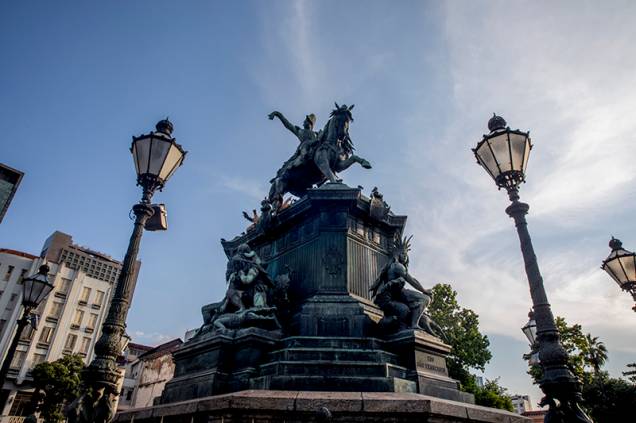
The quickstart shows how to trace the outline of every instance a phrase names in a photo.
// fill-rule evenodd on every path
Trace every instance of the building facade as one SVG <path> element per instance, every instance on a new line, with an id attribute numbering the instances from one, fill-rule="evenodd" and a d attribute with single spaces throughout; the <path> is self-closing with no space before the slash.
<path id="1" fill-rule="evenodd" d="M 37 329 L 27 325 L 23 332 L 6 381 L 0 396 L 1 415 L 19 415 L 31 396 L 30 371 L 36 365 L 45 361 L 54 361 L 67 354 L 80 354 L 88 365 L 92 359 L 102 323 L 105 318 L 117 278 L 121 270 L 121 263 L 104 254 L 73 244 L 71 236 L 60 232 L 56 232 L 47 239 L 39 256 L 7 249 L 0 249 L 0 356 L 4 357 L 15 333 L 16 323 L 22 312 L 22 281 L 25 276 L 35 273 L 41 264 L 46 263 L 50 266 L 49 280 L 55 287 L 48 297 L 34 312 L 38 317 Z M 137 262 L 135 277 L 140 267 Z"/>
<path id="2" fill-rule="evenodd" d="M 22 172 L 0 163 L 0 223 L 1 223 L 8 208 L 15 194 L 24 174 Z"/>
<path id="3" fill-rule="evenodd" d="M 137 361 L 132 364 L 131 368 L 132 372 L 132 376 L 135 380 L 134 388 L 131 399 L 130 408 L 139 408 L 152 406 L 156 397 L 160 397 L 166 383 L 173 378 L 175 367 L 172 354 L 183 342 L 181 339 L 175 339 L 158 346 L 146 352 L 138 357 Z"/>
<path id="4" fill-rule="evenodd" d="M 532 406 L 528 395 L 512 395 L 511 398 L 514 410 L 517 414 L 521 414 L 528 411 L 532 411 Z"/>
<path id="5" fill-rule="evenodd" d="M 124 377 L 118 403 L 117 410 L 119 411 L 131 408 L 133 394 L 137 383 L 136 379 L 133 375 L 133 367 L 138 360 L 138 357 L 147 352 L 153 349 L 154 347 L 130 342 L 127 346 L 118 363 L 124 371 Z"/>

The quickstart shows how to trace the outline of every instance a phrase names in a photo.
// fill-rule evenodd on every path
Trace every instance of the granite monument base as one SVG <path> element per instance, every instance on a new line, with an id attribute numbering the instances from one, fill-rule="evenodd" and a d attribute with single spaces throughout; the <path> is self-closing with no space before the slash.
<path id="1" fill-rule="evenodd" d="M 530 419 L 511 412 L 442 399 L 414 393 L 366 392 L 320 392 L 249 390 L 140 409 L 133 409 L 118 413 L 113 421 L 121 423 L 297 423 L 304 422 L 363 423 L 466 423 L 470 422 L 529 423 Z"/>
<path id="2" fill-rule="evenodd" d="M 445 359 L 450 347 L 431 335 L 419 330 L 406 330 L 385 339 L 370 337 L 295 336 L 282 338 L 280 333 L 251 328 L 225 333 L 215 333 L 207 334 L 175 352 L 175 377 L 166 384 L 160 403 L 164 404 L 248 389 L 310 391 L 336 391 L 399 392 L 420 393 L 451 400 L 474 403 L 473 395 L 458 390 L 458 382 L 448 376 Z"/>
<path id="3" fill-rule="evenodd" d="M 173 353 L 175 364 L 175 375 L 166 385 L 161 397 L 161 403 L 180 401 L 187 399 L 204 397 L 222 393 L 248 389 L 252 388 L 251 381 L 258 373 L 258 369 L 267 353 L 275 348 L 282 335 L 279 331 L 269 331 L 257 328 L 249 328 L 238 330 L 230 330 L 224 333 L 207 334 L 199 338 L 194 342 L 187 343 L 181 348 Z"/>

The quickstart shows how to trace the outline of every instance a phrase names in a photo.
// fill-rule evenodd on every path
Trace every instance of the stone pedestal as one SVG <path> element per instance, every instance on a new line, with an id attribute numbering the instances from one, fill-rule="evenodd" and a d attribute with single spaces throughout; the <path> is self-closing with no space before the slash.
<path id="1" fill-rule="evenodd" d="M 449 377 L 445 358 L 452 348 L 439 339 L 419 330 L 408 330 L 388 337 L 386 341 L 386 349 L 395 354 L 399 359 L 399 364 L 414 371 L 414 377 L 417 382 L 417 392 L 423 394 L 451 400 L 467 402 L 475 402 L 472 395 L 458 390 L 458 382 Z"/>
<path id="2" fill-rule="evenodd" d="M 229 333 L 209 332 L 189 340 L 174 355 L 176 367 L 174 379 L 167 384 L 161 399 L 163 404 L 249 389 L 312 391 L 345 391 L 422 393 L 453 400 L 473 402 L 472 395 L 459 392 L 456 381 L 448 377 L 445 359 L 451 348 L 438 339 L 419 330 L 388 335 L 380 330 L 377 323 L 383 315 L 371 300 L 368 290 L 389 260 L 394 237 L 402 234 L 407 217 L 390 214 L 379 215 L 372 212 L 369 199 L 361 191 L 342 184 L 326 184 L 319 188 L 310 190 L 306 196 L 281 212 L 266 224 L 258 225 L 230 241 L 221 240 L 228 259 L 232 257 L 240 245 L 246 243 L 267 263 L 266 268 L 272 279 L 293 270 L 288 292 L 290 309 L 285 310 L 282 333 L 255 329 L 244 329 Z"/>
<path id="3" fill-rule="evenodd" d="M 141 409 L 128 410 L 117 414 L 114 421 L 120 423 L 287 423 L 307 423 L 320 422 L 343 423 L 475 423 L 479 422 L 516 423 L 530 423 L 530 419 L 510 412 L 410 393 L 358 392 L 256 391 L 244 391 Z"/>
<path id="4" fill-rule="evenodd" d="M 258 375 L 258 369 L 268 352 L 273 350 L 278 344 L 281 337 L 280 333 L 253 328 L 210 334 L 186 343 L 180 349 L 173 353 L 173 358 L 175 362 L 175 373 L 173 379 L 167 383 L 162 394 L 161 402 L 166 403 L 208 396 L 221 393 L 238 391 L 251 388 L 251 380 Z"/>

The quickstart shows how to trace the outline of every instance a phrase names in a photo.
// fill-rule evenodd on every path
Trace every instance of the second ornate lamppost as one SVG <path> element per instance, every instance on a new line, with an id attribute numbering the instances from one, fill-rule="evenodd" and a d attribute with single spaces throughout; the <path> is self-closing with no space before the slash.
<path id="1" fill-rule="evenodd" d="M 31 321 L 31 314 L 48 295 L 52 291 L 54 287 L 48 280 L 48 273 L 50 269 L 48 265 L 44 264 L 39 267 L 38 273 L 23 279 L 23 295 L 22 299 L 23 311 L 22 316 L 17 322 L 16 332 L 5 357 L 0 372 L 0 387 L 3 386 L 14 357 L 21 335 L 24 329 Z"/>
<path id="2" fill-rule="evenodd" d="M 542 372 L 542 378 L 538 383 L 545 395 L 541 404 L 551 406 L 545 418 L 546 422 L 569 422 L 591 423 L 590 418 L 578 407 L 581 400 L 580 383 L 566 365 L 568 356 L 560 342 L 560 338 L 546 293 L 536 257 L 528 230 L 525 216 L 529 209 L 528 205 L 519 201 L 518 187 L 525 179 L 525 171 L 532 146 L 529 133 L 510 129 L 502 117 L 494 115 L 488 122 L 490 133 L 484 136 L 473 150 L 478 162 L 494 180 L 498 187 L 506 189 L 511 203 L 506 209 L 506 213 L 514 219 L 518 234 L 531 294 L 536 325 L 536 340 Z"/>
<path id="3" fill-rule="evenodd" d="M 623 290 L 631 294 L 635 302 L 636 300 L 636 254 L 622 248 L 622 244 L 620 240 L 613 237 L 608 244 L 612 250 L 609 256 L 602 262 L 602 269 L 606 271 L 619 286 Z M 636 312 L 636 304 L 632 309 Z"/>
<path id="4" fill-rule="evenodd" d="M 105 423 L 111 420 L 114 414 L 116 398 L 118 394 L 121 373 L 116 361 L 127 341 L 125 333 L 126 319 L 134 289 L 134 268 L 143 231 L 156 209 L 151 203 L 152 196 L 156 190 L 161 190 L 168 180 L 182 163 L 186 153 L 171 135 L 173 130 L 173 124 L 166 119 L 157 123 L 156 130 L 140 137 L 133 137 L 131 149 L 137 174 L 137 184 L 141 186 L 143 192 L 141 201 L 133 206 L 133 212 L 135 216 L 134 227 L 107 316 L 102 326 L 102 333 L 95 347 L 96 356 L 86 370 L 87 387 L 76 408 L 71 412 L 73 421 L 99 423 Z"/>

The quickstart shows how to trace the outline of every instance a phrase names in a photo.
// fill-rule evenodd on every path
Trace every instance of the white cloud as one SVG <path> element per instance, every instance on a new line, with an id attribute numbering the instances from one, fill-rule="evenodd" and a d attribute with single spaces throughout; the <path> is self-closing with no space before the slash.
<path id="1" fill-rule="evenodd" d="M 601 260 L 610 252 L 605 246 L 610 233 L 618 229 L 625 238 L 636 232 L 636 225 L 628 221 L 618 224 L 614 219 L 635 209 L 633 186 L 636 170 L 632 163 L 635 150 L 636 121 L 630 118 L 636 108 L 636 55 L 629 54 L 636 30 L 632 24 L 636 3 L 607 8 L 594 3 L 446 2 L 444 12 L 447 54 L 454 110 L 442 138 L 422 142 L 421 127 L 409 127 L 410 175 L 403 191 L 420 200 L 408 208 L 410 230 L 416 235 L 412 260 L 414 272 L 429 285 L 438 282 L 450 282 L 458 292 L 460 302 L 479 313 L 483 331 L 524 339 L 519 328 L 525 323 L 530 301 L 529 290 L 513 222 L 503 213 L 508 201 L 504 191 L 497 191 L 492 180 L 476 164 L 469 149 L 479 140 L 493 111 L 503 115 L 512 128 L 531 129 L 534 147 L 528 170 L 528 183 L 521 188 L 522 199 L 532 205 L 528 219 L 548 295 L 555 313 L 600 337 L 611 351 L 636 351 L 633 339 L 633 315 L 630 297 L 619 290 L 599 268 Z M 611 363 L 614 375 L 625 363 Z"/>
<path id="2" fill-rule="evenodd" d="M 219 182 L 222 187 L 239 193 L 258 201 L 262 200 L 268 191 L 268 190 L 263 182 L 235 175 L 229 176 L 225 175 L 221 177 Z"/>
<path id="3" fill-rule="evenodd" d="M 142 331 L 137 330 L 132 333 L 132 342 L 144 344 L 150 344 L 151 346 L 155 346 L 176 338 L 176 337 L 156 332 L 151 333 L 147 333 Z"/>

